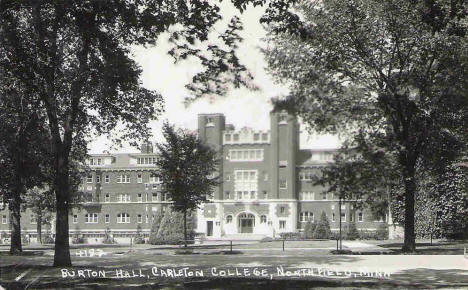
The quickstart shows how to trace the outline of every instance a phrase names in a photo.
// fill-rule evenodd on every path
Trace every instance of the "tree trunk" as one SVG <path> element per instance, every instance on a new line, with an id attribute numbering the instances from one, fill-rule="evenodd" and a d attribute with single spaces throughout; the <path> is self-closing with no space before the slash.
<path id="1" fill-rule="evenodd" d="M 20 203 L 21 203 L 20 199 L 19 192 L 15 192 L 15 193 L 12 199 L 9 207 L 10 211 L 11 238 L 10 253 L 13 254 L 18 254 L 22 252 L 21 231 L 21 226 L 20 221 L 21 217 L 20 212 Z"/>
<path id="2" fill-rule="evenodd" d="M 407 164 L 404 173 L 405 197 L 405 213 L 404 236 L 404 244 L 401 251 L 410 253 L 415 251 L 416 247 L 415 242 L 414 217 L 415 213 L 415 194 L 416 190 L 415 169 L 415 164 Z"/>
<path id="3" fill-rule="evenodd" d="M 69 224 L 68 219 L 69 207 L 68 209 L 69 201 L 69 171 L 67 159 L 60 157 L 58 161 L 58 172 L 56 172 L 55 188 L 56 198 L 56 232 L 55 243 L 54 266 L 71 266 L 71 261 L 69 247 Z"/>
<path id="4" fill-rule="evenodd" d="M 37 216 L 37 232 L 39 244 L 40 242 L 42 245 L 42 216 L 43 215 L 39 214 Z"/>
<path id="5" fill-rule="evenodd" d="M 186 222 L 187 218 L 187 212 L 185 208 L 184 211 L 184 246 L 186 249 L 187 245 L 187 226 Z"/>

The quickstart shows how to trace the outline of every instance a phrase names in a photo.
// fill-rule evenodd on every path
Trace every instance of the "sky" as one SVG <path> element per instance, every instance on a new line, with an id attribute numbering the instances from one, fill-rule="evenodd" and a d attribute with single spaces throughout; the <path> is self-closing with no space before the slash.
<path id="1" fill-rule="evenodd" d="M 244 40 L 240 46 L 238 54 L 240 61 L 248 68 L 255 78 L 254 83 L 261 89 L 257 91 L 251 91 L 245 88 L 231 90 L 226 96 L 217 98 L 213 101 L 206 98 L 198 100 L 188 107 L 184 106 L 184 99 L 190 93 L 184 88 L 195 74 L 202 69 L 197 60 L 188 60 L 174 65 L 174 59 L 166 53 L 170 48 L 167 35 L 161 35 L 155 47 L 134 47 L 133 52 L 133 58 L 142 68 L 141 82 L 145 88 L 158 91 L 165 99 L 165 111 L 158 120 L 150 123 L 153 135 L 153 143 L 162 141 L 161 127 L 164 119 L 178 127 L 197 130 L 197 115 L 201 113 L 223 113 L 226 117 L 226 123 L 234 125 L 236 129 L 247 127 L 260 130 L 269 130 L 269 113 L 272 109 L 271 98 L 284 96 L 288 91 L 286 87 L 275 83 L 265 70 L 266 63 L 260 49 L 267 44 L 261 39 L 266 36 L 266 32 L 258 20 L 264 12 L 262 8 L 249 9 L 241 15 L 230 5 L 229 1 L 223 1 L 221 5 L 221 14 L 224 20 L 214 29 L 222 31 L 225 24 L 234 15 L 240 16 L 244 29 L 241 34 Z M 339 146 L 338 137 L 327 135 L 307 134 L 305 125 L 301 124 L 300 147 L 304 149 L 335 148 Z M 111 142 L 102 136 L 97 136 L 89 145 L 89 153 L 102 153 L 108 150 L 115 153 L 131 152 L 138 152 L 137 148 L 124 144 L 120 149 L 110 148 Z"/>

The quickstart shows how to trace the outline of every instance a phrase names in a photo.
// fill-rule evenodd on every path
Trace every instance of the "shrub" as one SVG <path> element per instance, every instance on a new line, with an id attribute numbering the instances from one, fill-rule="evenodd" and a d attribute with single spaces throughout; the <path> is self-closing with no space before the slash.
<path id="1" fill-rule="evenodd" d="M 270 237 L 265 237 L 263 238 L 262 238 L 260 242 L 270 242 L 274 240 Z"/>
<path id="2" fill-rule="evenodd" d="M 354 240 L 359 239 L 359 233 L 354 222 L 350 222 L 347 228 L 345 236 L 345 239 L 350 240 Z"/>
<path id="3" fill-rule="evenodd" d="M 314 234 L 314 238 L 319 239 L 329 239 L 331 235 L 331 232 L 329 222 L 326 216 L 325 212 L 322 212 L 320 219 L 315 228 Z"/>
<path id="4" fill-rule="evenodd" d="M 306 224 L 304 228 L 304 236 L 306 239 L 310 239 L 314 238 L 314 233 L 316 226 L 317 225 L 309 220 Z"/>
<path id="5" fill-rule="evenodd" d="M 282 239 L 301 239 L 301 234 L 298 232 L 283 232 L 285 233 L 280 233 L 281 240 Z"/>
<path id="6" fill-rule="evenodd" d="M 388 230 L 388 225 L 385 223 L 380 223 L 378 227 L 376 233 L 376 239 L 379 240 L 387 240 L 389 235 Z"/>
<path id="7" fill-rule="evenodd" d="M 136 244 L 145 244 L 145 239 L 143 237 L 139 236 L 138 236 L 134 238 L 133 243 Z"/>
<path id="8" fill-rule="evenodd" d="M 74 239 L 73 237 L 72 243 L 75 244 L 83 244 L 87 243 L 87 239 L 83 237 L 75 237 Z"/>
<path id="9" fill-rule="evenodd" d="M 55 242 L 54 238 L 50 235 L 46 235 L 42 237 L 42 243 L 45 244 L 53 244 Z"/>
<path id="10" fill-rule="evenodd" d="M 377 239 L 377 235 L 375 231 L 364 230 L 360 230 L 359 233 L 360 239 L 365 240 L 373 240 Z"/>
<path id="11" fill-rule="evenodd" d="M 184 236 L 183 218 L 183 214 L 179 212 L 174 211 L 169 208 L 164 214 L 162 218 L 156 217 L 152 227 L 152 232 L 150 236 L 150 243 L 155 245 L 168 244 L 183 244 Z M 193 243 L 194 233 L 193 215 L 187 215 L 187 231 L 188 235 L 187 239 L 190 240 L 188 243 Z M 158 224 L 158 220 L 160 221 Z"/>

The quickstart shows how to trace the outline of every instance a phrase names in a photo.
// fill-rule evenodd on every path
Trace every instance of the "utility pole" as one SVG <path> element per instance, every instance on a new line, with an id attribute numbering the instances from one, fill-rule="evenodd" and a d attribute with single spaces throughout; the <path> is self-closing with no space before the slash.
<path id="1" fill-rule="evenodd" d="M 339 196 L 339 234 L 340 246 L 339 246 L 341 251 L 342 249 L 342 230 L 341 209 L 342 211 L 341 206 L 341 193 Z"/>

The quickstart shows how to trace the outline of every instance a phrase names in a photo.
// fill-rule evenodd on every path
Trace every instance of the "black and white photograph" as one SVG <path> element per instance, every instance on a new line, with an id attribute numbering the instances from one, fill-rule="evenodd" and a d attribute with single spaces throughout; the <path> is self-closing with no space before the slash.
<path id="1" fill-rule="evenodd" d="M 468 289 L 468 1 L 461 0 L 0 0 L 0 289 Z"/>

